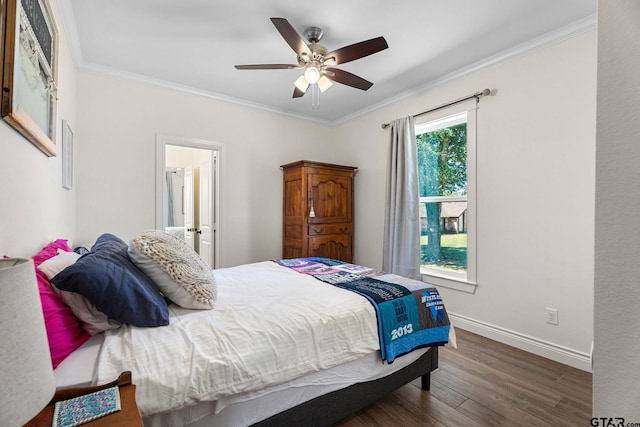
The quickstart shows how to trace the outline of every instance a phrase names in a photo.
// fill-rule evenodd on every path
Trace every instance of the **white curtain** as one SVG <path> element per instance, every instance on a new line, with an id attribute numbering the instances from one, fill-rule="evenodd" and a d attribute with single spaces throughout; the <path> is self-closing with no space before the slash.
<path id="1" fill-rule="evenodd" d="M 420 279 L 420 237 L 419 194 L 414 119 L 412 115 L 391 121 L 391 137 L 388 158 L 386 190 L 384 239 L 383 254 L 383 270 L 388 272 L 415 279 Z"/>

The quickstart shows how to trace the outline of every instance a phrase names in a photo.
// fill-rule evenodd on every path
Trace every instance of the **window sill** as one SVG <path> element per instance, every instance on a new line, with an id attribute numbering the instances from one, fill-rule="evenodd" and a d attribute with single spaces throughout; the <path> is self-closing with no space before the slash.
<path id="1" fill-rule="evenodd" d="M 428 273 L 423 269 L 421 272 L 421 280 L 424 282 L 435 285 L 437 287 L 443 287 L 468 293 L 474 294 L 477 288 L 477 283 L 468 281 L 468 280 L 460 278 L 446 277 L 435 275 Z"/>

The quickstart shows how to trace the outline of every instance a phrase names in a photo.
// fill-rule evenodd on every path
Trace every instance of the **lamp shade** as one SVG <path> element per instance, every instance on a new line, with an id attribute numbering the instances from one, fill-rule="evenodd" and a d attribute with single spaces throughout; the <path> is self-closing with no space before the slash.
<path id="1" fill-rule="evenodd" d="M 331 80 L 324 75 L 322 75 L 319 79 L 317 84 L 319 88 L 322 93 L 332 86 L 332 84 Z"/>
<path id="2" fill-rule="evenodd" d="M 34 265 L 32 260 L 14 258 L 0 260 L 0 341 L 0 378 L 2 382 L 0 389 L 0 426 L 21 426 L 35 416 L 49 403 L 55 392 L 55 382 L 42 309 L 36 279 Z"/>
<path id="3" fill-rule="evenodd" d="M 309 82 L 308 82 L 303 73 L 294 83 L 294 84 L 298 89 L 304 93 L 307 89 L 309 86 Z"/>

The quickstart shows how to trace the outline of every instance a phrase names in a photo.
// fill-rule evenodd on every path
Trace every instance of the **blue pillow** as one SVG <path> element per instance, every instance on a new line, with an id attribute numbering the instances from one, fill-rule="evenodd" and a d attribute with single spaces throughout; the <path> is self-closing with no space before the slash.
<path id="1" fill-rule="evenodd" d="M 134 265 L 127 254 L 128 246 L 124 241 L 111 234 L 104 234 L 98 238 L 91 251 L 81 257 L 72 265 L 66 268 L 56 275 L 51 281 L 57 288 L 81 294 L 96 306 L 96 308 L 112 319 L 137 326 L 150 327 L 169 325 L 169 317 L 168 308 L 164 298 L 153 281 Z"/>

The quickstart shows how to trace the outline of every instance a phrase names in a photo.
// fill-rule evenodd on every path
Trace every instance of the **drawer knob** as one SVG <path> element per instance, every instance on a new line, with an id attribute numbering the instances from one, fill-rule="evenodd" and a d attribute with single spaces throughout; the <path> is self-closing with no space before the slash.
<path id="1" fill-rule="evenodd" d="M 342 227 L 338 230 L 342 233 L 346 233 L 348 230 L 348 228 Z"/>
<path id="2" fill-rule="evenodd" d="M 317 233 L 322 233 L 323 229 L 318 227 L 314 227 L 314 231 Z"/>

